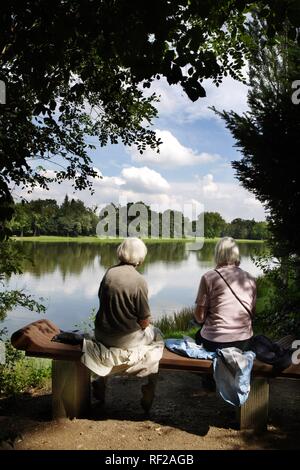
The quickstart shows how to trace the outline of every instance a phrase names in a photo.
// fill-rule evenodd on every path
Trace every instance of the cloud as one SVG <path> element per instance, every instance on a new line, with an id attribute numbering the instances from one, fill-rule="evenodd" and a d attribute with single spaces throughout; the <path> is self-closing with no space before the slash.
<path id="1" fill-rule="evenodd" d="M 205 211 L 219 212 L 224 217 L 227 222 L 239 217 L 245 219 L 265 220 L 266 215 L 265 210 L 260 202 L 237 182 L 229 183 L 215 180 L 213 174 L 208 174 L 200 178 L 197 176 L 194 182 L 176 182 L 171 185 L 171 192 L 180 195 L 182 201 L 187 200 L 193 195 L 193 199 L 203 204 Z"/>
<path id="2" fill-rule="evenodd" d="M 211 154 L 204 152 L 199 153 L 191 148 L 183 146 L 175 136 L 170 131 L 155 129 L 156 136 L 161 139 L 163 143 L 161 144 L 159 154 L 154 150 L 148 148 L 141 156 L 137 148 L 130 148 L 129 152 L 133 161 L 142 161 L 168 168 L 178 166 L 186 166 L 210 163 L 220 159 L 221 157 L 216 154 Z"/>
<path id="3" fill-rule="evenodd" d="M 237 81 L 230 77 L 225 77 L 218 88 L 211 80 L 204 80 L 202 83 L 206 91 L 206 97 L 198 99 L 195 103 L 191 101 L 179 85 L 169 85 L 164 78 L 154 81 L 148 93 L 150 94 L 154 92 L 160 96 L 160 102 L 156 105 L 160 117 L 168 118 L 179 123 L 185 123 L 202 119 L 219 119 L 217 115 L 211 110 L 207 108 L 214 105 L 219 111 L 226 110 L 228 111 L 233 110 L 240 114 L 248 110 L 247 97 L 248 87 L 241 82 Z"/>
<path id="4" fill-rule="evenodd" d="M 253 197 L 248 197 L 244 199 L 245 206 L 246 205 L 254 207 L 258 207 L 260 206 L 260 202 L 256 199 Z"/>
<path id="5" fill-rule="evenodd" d="M 212 174 L 207 174 L 203 179 L 203 192 L 205 195 L 209 195 L 210 194 L 215 193 L 218 191 L 218 187 L 216 183 L 214 182 Z"/>
<path id="6" fill-rule="evenodd" d="M 163 211 L 169 208 L 186 212 L 185 207 L 197 203 L 200 212 L 202 204 L 205 211 L 212 211 L 219 212 L 228 222 L 237 217 L 258 220 L 265 220 L 265 211 L 260 202 L 237 182 L 228 183 L 218 180 L 211 172 L 201 177 L 195 175 L 194 179 L 189 179 L 182 181 L 168 181 L 158 172 L 146 167 L 137 167 L 131 166 L 123 169 L 119 175 L 111 176 L 105 176 L 101 179 L 97 178 L 93 180 L 94 195 L 87 191 L 74 191 L 70 181 L 65 181 L 60 184 L 52 184 L 49 191 L 39 188 L 34 189 L 33 193 L 28 195 L 26 199 L 49 198 L 56 199 L 60 204 L 63 200 L 65 195 L 83 200 L 86 205 L 91 207 L 96 205 L 100 208 L 111 202 L 120 203 L 143 201 L 154 209 Z"/>
<path id="7" fill-rule="evenodd" d="M 129 167 L 125 168 L 121 171 L 121 175 L 125 181 L 124 188 L 133 191 L 137 191 L 145 193 L 162 193 L 168 190 L 170 186 L 166 179 L 161 176 L 161 174 L 145 166 L 146 167 Z"/>

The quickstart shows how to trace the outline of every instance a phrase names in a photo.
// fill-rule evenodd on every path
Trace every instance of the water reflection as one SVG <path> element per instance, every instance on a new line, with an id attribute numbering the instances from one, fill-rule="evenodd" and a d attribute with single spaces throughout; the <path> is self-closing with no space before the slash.
<path id="1" fill-rule="evenodd" d="M 26 242 L 19 245 L 28 258 L 24 266 L 24 274 L 13 276 L 10 281 L 10 288 L 25 289 L 37 297 L 44 297 L 47 308 L 47 317 L 57 323 L 62 328 L 72 328 L 75 324 L 88 317 L 93 308 L 98 308 L 97 293 L 100 281 L 107 268 L 116 263 L 116 244 L 100 245 L 96 244 L 64 243 L 49 243 L 45 244 Z M 175 310 L 194 303 L 201 275 L 213 266 L 214 243 L 205 243 L 202 249 L 198 251 L 187 251 L 184 243 L 174 243 L 157 244 L 148 246 L 148 253 L 145 264 L 139 269 L 145 277 L 149 287 L 149 300 L 154 319 L 165 313 L 170 313 Z M 256 275 L 260 273 L 251 259 L 251 255 L 261 252 L 263 248 L 262 244 L 253 244 L 239 243 L 242 260 L 241 267 Z M 9 314 L 5 324 L 11 332 L 29 322 L 41 317 L 35 314 L 19 309 Z"/>
<path id="2" fill-rule="evenodd" d="M 47 273 L 56 271 L 57 269 L 65 276 L 70 273 L 75 274 L 80 274 L 85 269 L 98 263 L 106 269 L 117 262 L 116 251 L 117 244 L 111 244 L 103 245 L 82 243 L 37 243 L 25 242 L 20 244 L 26 256 L 27 260 L 24 265 L 24 271 L 33 273 L 35 276 L 39 277 Z M 178 263 L 187 258 L 188 254 L 185 248 L 185 243 L 166 243 L 162 244 L 148 245 L 148 254 L 143 269 L 147 265 L 157 261 L 162 261 L 168 263 Z"/>

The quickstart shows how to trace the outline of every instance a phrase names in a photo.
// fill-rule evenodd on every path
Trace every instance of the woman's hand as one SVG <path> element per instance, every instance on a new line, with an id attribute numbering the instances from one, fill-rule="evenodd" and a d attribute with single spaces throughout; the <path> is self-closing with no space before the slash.
<path id="1" fill-rule="evenodd" d="M 138 322 L 141 328 L 142 329 L 144 330 L 146 328 L 150 325 L 150 318 L 148 317 L 149 318 L 139 320 Z"/>

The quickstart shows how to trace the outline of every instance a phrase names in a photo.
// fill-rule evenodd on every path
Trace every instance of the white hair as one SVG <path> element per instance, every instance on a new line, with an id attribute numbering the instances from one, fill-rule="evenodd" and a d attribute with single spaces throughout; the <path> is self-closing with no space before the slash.
<path id="1" fill-rule="evenodd" d="M 131 237 L 124 239 L 122 243 L 118 246 L 117 250 L 117 254 L 120 261 L 127 264 L 137 265 L 141 264 L 144 260 L 146 256 L 147 252 L 147 247 L 141 239 L 134 237 Z"/>
<path id="2" fill-rule="evenodd" d="M 234 239 L 230 237 L 224 237 L 216 244 L 215 249 L 215 262 L 217 266 L 230 265 L 234 264 L 238 266 L 240 263 L 240 258 L 239 249 Z"/>

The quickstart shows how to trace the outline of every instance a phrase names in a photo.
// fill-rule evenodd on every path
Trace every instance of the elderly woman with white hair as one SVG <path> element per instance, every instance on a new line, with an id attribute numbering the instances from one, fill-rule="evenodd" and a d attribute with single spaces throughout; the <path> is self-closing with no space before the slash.
<path id="1" fill-rule="evenodd" d="M 148 302 L 148 291 L 146 282 L 141 274 L 135 269 L 142 264 L 147 253 L 147 248 L 141 239 L 131 237 L 124 240 L 117 250 L 117 254 L 120 262 L 107 270 L 101 282 L 98 295 L 100 303 L 100 307 L 96 316 L 95 327 L 95 339 L 108 347 L 116 347 L 127 348 L 132 347 L 143 342 L 149 342 L 148 334 L 151 332 L 145 329 L 150 325 L 150 310 Z"/>
<path id="2" fill-rule="evenodd" d="M 256 296 L 256 283 L 254 277 L 239 267 L 240 261 L 239 249 L 234 239 L 230 237 L 223 237 L 217 244 L 215 248 L 215 257 L 216 269 L 210 270 L 202 276 L 196 300 L 195 318 L 197 322 L 203 324 L 202 329 L 197 332 L 196 339 L 197 344 L 202 344 L 204 348 L 210 351 L 228 347 L 236 347 L 244 351 L 249 349 L 251 337 L 253 336 L 252 321 L 255 310 Z"/>
<path id="3" fill-rule="evenodd" d="M 143 396 L 141 402 L 142 406 L 147 413 L 152 405 L 159 361 L 163 351 L 163 339 L 158 329 L 150 324 L 150 310 L 148 302 L 148 290 L 146 282 L 136 268 L 142 264 L 147 254 L 147 249 L 142 240 L 134 237 L 125 239 L 117 249 L 119 263 L 109 268 L 106 272 L 101 282 L 98 295 L 100 303 L 100 307 L 95 320 L 95 338 L 103 350 L 103 345 L 107 350 L 106 357 L 111 350 L 113 358 L 117 358 L 118 367 L 125 367 L 126 372 L 142 376 L 148 375 L 148 383 L 142 387 Z M 104 400 L 104 382 L 99 379 L 93 382 L 94 394 L 96 398 Z M 131 353 L 131 358 L 136 356 L 138 363 L 128 367 L 128 358 Z M 92 363 L 88 360 L 87 366 Z M 129 355 L 126 354 L 129 349 Z"/>

